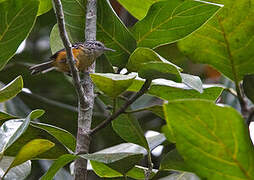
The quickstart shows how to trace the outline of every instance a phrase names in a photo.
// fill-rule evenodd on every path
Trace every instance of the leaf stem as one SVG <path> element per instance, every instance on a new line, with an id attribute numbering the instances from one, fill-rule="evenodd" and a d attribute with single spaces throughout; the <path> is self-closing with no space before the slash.
<path id="1" fill-rule="evenodd" d="M 228 92 L 234 96 L 237 97 L 237 92 L 232 88 L 225 88 L 224 90 Z"/>
<path id="2" fill-rule="evenodd" d="M 222 22 L 221 18 L 217 15 L 218 22 L 222 31 L 222 32 L 226 46 L 226 47 L 228 54 L 232 69 L 233 79 L 233 80 L 235 84 L 237 95 L 237 97 L 239 101 L 241 107 L 241 111 L 242 115 L 247 122 L 248 117 L 250 113 L 249 109 L 248 109 L 246 100 L 244 96 L 244 94 L 240 86 L 240 81 L 238 75 L 239 75 L 237 71 L 233 56 L 230 48 L 230 44 L 226 35 L 224 27 L 222 23 Z"/>

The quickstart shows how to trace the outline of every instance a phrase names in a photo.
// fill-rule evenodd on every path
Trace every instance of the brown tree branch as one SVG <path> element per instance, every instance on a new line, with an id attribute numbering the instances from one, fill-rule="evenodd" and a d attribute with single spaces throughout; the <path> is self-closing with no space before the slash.
<path id="1" fill-rule="evenodd" d="M 82 83 L 84 91 L 87 101 L 87 103 L 83 104 L 81 100 L 79 103 L 79 109 L 78 128 L 76 146 L 76 153 L 79 154 L 84 153 L 88 153 L 89 151 L 90 140 L 90 136 L 89 134 L 91 126 L 93 110 L 94 100 L 94 87 L 90 76 L 89 73 L 90 72 L 95 72 L 95 62 L 89 69 L 89 72 L 84 73 L 84 75 Z M 95 0 L 87 0 L 86 15 L 85 37 L 86 41 L 91 40 L 96 40 L 96 32 L 97 6 L 96 8 L 97 1 Z M 74 174 L 75 180 L 86 180 L 87 178 L 87 160 L 82 158 L 80 158 L 75 161 L 74 170 Z"/>
<path id="2" fill-rule="evenodd" d="M 63 10 L 62 5 L 60 0 L 53 0 L 55 7 L 56 19 L 57 17 L 57 22 L 59 29 L 60 36 L 62 40 L 64 46 L 66 50 L 67 57 L 67 61 L 69 64 L 71 72 L 73 78 L 73 82 L 79 98 L 79 101 L 85 104 L 86 104 L 87 101 L 84 95 L 85 95 L 84 90 L 80 82 L 80 77 L 77 69 L 75 65 L 74 64 L 74 59 L 72 51 L 72 44 L 71 44 L 67 34 L 65 26 Z"/>
<path id="3" fill-rule="evenodd" d="M 79 104 L 78 107 L 78 128 L 77 139 L 76 152 L 77 154 L 82 153 L 88 153 L 89 149 L 90 140 L 89 133 L 91 125 L 94 100 L 93 84 L 90 77 L 88 73 L 84 73 L 83 87 L 81 84 L 80 77 L 77 69 L 74 64 L 74 60 L 72 52 L 72 46 L 69 40 L 65 27 L 64 17 L 62 5 L 60 0 L 53 0 L 55 7 L 56 14 L 60 35 L 67 53 L 67 60 L 69 64 L 71 72 L 73 78 L 73 82 L 78 95 Z M 87 8 L 86 33 L 85 31 L 86 36 L 86 40 L 96 40 L 96 0 L 87 0 Z M 75 165 L 74 169 L 75 179 L 78 180 L 83 180 L 87 179 L 87 160 L 79 158 L 75 161 Z M 95 66 L 93 65 L 90 71 L 94 72 Z"/>
<path id="4" fill-rule="evenodd" d="M 103 128 L 104 128 L 120 115 L 123 113 L 125 113 L 126 110 L 129 106 L 130 105 L 140 97 L 147 92 L 150 86 L 152 81 L 147 79 L 139 91 L 131 98 L 127 101 L 125 103 L 122 107 L 118 109 L 115 113 L 110 116 L 100 124 L 96 127 L 90 131 L 90 135 L 93 135 L 98 131 Z"/>

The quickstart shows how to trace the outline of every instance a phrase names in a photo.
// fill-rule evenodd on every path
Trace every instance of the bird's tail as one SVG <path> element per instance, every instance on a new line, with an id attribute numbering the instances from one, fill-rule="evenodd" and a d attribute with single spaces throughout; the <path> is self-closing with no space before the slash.
<path id="1" fill-rule="evenodd" d="M 31 74 L 34 75 L 40 73 L 45 73 L 50 71 L 56 68 L 54 67 L 52 62 L 54 61 L 49 61 L 47 62 L 36 65 L 33 66 L 29 68 L 31 70 Z"/>

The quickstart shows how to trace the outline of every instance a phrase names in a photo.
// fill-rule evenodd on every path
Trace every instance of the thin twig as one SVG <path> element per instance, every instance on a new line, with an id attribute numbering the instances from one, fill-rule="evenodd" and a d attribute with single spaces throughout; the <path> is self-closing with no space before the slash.
<path id="1" fill-rule="evenodd" d="M 64 46 L 66 50 L 67 60 L 67 61 L 69 64 L 70 70 L 73 78 L 73 82 L 78 95 L 81 103 L 87 104 L 87 99 L 86 101 L 84 90 L 80 82 L 80 77 L 77 69 L 75 65 L 74 64 L 74 57 L 72 51 L 72 44 L 71 44 L 67 34 L 65 26 L 63 10 L 62 5 L 60 0 L 53 0 L 55 7 L 55 11 L 58 25 L 59 29 L 60 36 L 62 40 Z"/>
<path id="2" fill-rule="evenodd" d="M 32 93 L 28 93 L 24 91 L 21 92 L 27 96 L 38 99 L 38 100 L 46 103 L 52 105 L 56 106 L 60 108 L 66 109 L 74 112 L 78 112 L 78 108 L 77 107 L 62 103 L 63 102 L 60 102 L 50 99 L 44 97 L 37 94 Z"/>
<path id="3" fill-rule="evenodd" d="M 120 115 L 126 111 L 126 110 L 129 106 L 130 105 L 140 97 L 147 92 L 151 84 L 151 80 L 146 80 L 145 82 L 139 91 L 131 98 L 127 101 L 125 103 L 122 107 L 118 109 L 119 110 L 115 112 L 115 113 L 110 116 L 100 124 L 96 127 L 90 131 L 90 135 L 94 135 L 96 132 L 105 127 Z"/>
<path id="4" fill-rule="evenodd" d="M 148 169 L 149 170 L 145 171 L 145 180 L 149 180 L 149 178 L 152 172 L 153 166 L 151 154 L 150 150 L 147 155 L 148 163 Z"/>
<path id="5" fill-rule="evenodd" d="M 128 98 L 122 95 L 120 95 L 117 97 L 125 101 L 128 101 Z"/>
<path id="6" fill-rule="evenodd" d="M 232 88 L 225 88 L 224 90 L 228 92 L 234 96 L 237 97 L 237 92 Z"/>

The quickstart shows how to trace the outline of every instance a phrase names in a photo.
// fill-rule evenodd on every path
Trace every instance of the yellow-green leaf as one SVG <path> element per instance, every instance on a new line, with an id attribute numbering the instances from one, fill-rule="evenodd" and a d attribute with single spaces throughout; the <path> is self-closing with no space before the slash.
<path id="1" fill-rule="evenodd" d="M 35 139 L 31 141 L 24 145 L 18 153 L 14 160 L 10 166 L 5 173 L 5 175 L 6 175 L 8 171 L 12 168 L 21 164 L 28 160 L 30 160 L 37 156 L 38 155 L 48 150 L 54 146 L 54 142 L 53 144 L 51 141 L 44 139 Z"/>
<path id="2" fill-rule="evenodd" d="M 205 179 L 212 180 L 250 180 L 254 179 L 254 152 L 253 145 L 250 139 L 248 129 L 241 115 L 236 110 L 229 106 L 217 105 L 213 102 L 205 100 L 179 100 L 170 102 L 164 105 L 164 109 L 167 123 L 171 126 L 174 133 L 177 150 L 183 158 L 185 163 L 194 170 L 197 175 Z"/>
<path id="3" fill-rule="evenodd" d="M 23 80 L 21 76 L 18 76 L 18 77 L 8 84 L 1 89 L 0 90 L 0 103 L 5 101 L 14 97 L 20 92 L 21 92 L 21 91 L 23 87 Z"/>
<path id="4" fill-rule="evenodd" d="M 128 87 L 131 86 L 132 83 L 136 76 L 134 75 L 124 75 L 120 74 L 104 73 L 94 73 L 90 75 L 97 88 L 103 92 L 107 95 L 113 98 L 115 98 L 122 93 L 127 90 Z"/>

